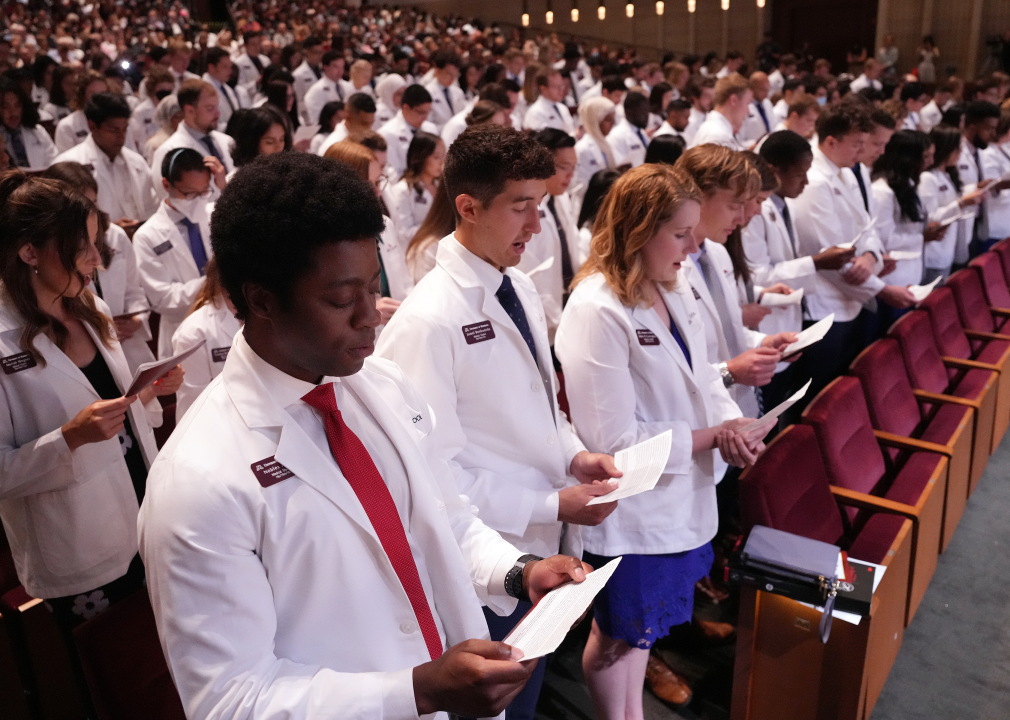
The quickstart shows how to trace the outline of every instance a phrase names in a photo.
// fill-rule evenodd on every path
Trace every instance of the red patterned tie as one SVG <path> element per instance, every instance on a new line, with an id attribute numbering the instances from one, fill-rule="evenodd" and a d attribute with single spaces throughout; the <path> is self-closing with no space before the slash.
<path id="1" fill-rule="evenodd" d="M 323 414 L 330 449 L 341 470 L 365 511 L 409 599 L 432 660 L 441 656 L 443 648 L 406 536 L 404 528 L 389 490 L 366 449 L 359 439 L 345 424 L 337 407 L 332 382 L 317 387 L 305 395 L 302 400 Z"/>

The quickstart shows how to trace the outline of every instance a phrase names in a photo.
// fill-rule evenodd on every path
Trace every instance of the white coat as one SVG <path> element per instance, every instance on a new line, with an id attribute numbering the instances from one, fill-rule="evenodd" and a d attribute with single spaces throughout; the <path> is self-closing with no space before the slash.
<path id="1" fill-rule="evenodd" d="M 5 294 L 0 307 L 0 354 L 5 372 L 0 376 L 0 515 L 12 550 L 18 578 L 32 597 L 57 598 L 93 589 L 124 575 L 137 551 L 136 519 L 139 506 L 119 437 L 84 445 L 71 452 L 60 429 L 85 407 L 101 399 L 78 367 L 44 334 L 35 335 L 34 346 L 46 363 L 30 364 L 19 344 L 23 322 Z M 127 410 L 130 422 L 148 466 L 158 452 L 150 423 L 161 423 L 160 406 L 155 398 L 147 408 L 136 402 Z M 127 390 L 132 377 L 123 353 L 115 340 L 106 348 L 90 326 L 84 325 L 122 391 Z M 97 308 L 107 315 L 109 306 L 96 297 Z"/>
<path id="2" fill-rule="evenodd" d="M 870 218 L 863 203 L 855 177 L 849 168 L 841 169 L 828 159 L 819 148 L 814 148 L 814 159 L 808 174 L 809 183 L 799 197 L 789 204 L 801 254 L 814 255 L 829 247 L 850 242 L 868 225 Z M 817 272 L 814 289 L 807 303 L 812 319 L 819 320 L 834 312 L 836 323 L 856 319 L 864 304 L 876 296 L 886 283 L 875 274 L 858 286 L 848 284 L 841 277 L 842 271 L 825 270 Z M 857 256 L 872 250 L 878 259 L 873 273 L 877 273 L 882 269 L 882 248 L 873 229 L 862 236 L 855 246 Z"/>
<path id="3" fill-rule="evenodd" d="M 973 191 L 984 176 L 980 171 L 975 154 L 978 150 L 962 136 L 960 157 L 958 163 L 958 174 L 963 186 L 964 193 Z M 955 249 L 954 264 L 963 264 L 968 262 L 970 255 L 969 245 L 973 237 L 974 227 L 976 221 L 982 223 L 982 230 L 987 231 L 989 195 L 988 194 L 981 204 L 965 209 L 965 215 L 973 210 L 974 214 L 971 231 L 965 235 L 958 235 L 958 244 Z"/>
<path id="4" fill-rule="evenodd" d="M 54 137 L 57 153 L 63 153 L 80 143 L 88 136 L 90 131 L 88 127 L 87 120 L 82 110 L 76 110 L 66 117 L 59 121 L 55 129 Z"/>
<path id="5" fill-rule="evenodd" d="M 183 235 L 175 221 L 183 216 L 163 202 L 154 216 L 139 228 L 133 238 L 141 281 L 153 310 L 160 314 L 158 345 L 158 356 L 163 359 L 171 356 L 173 334 L 187 315 L 204 281 L 192 255 L 188 236 Z M 207 259 L 213 257 L 210 242 L 209 218 L 205 212 L 198 220 Z"/>
<path id="6" fill-rule="evenodd" d="M 243 86 L 251 98 L 256 94 L 257 86 L 262 75 L 261 71 L 257 69 L 252 60 L 247 53 L 244 52 L 233 59 L 234 63 L 238 68 L 238 79 L 237 84 Z M 262 54 L 257 56 L 263 69 L 267 68 L 271 63 L 268 57 Z"/>
<path id="7" fill-rule="evenodd" d="M 401 112 L 397 112 L 396 116 L 381 127 L 378 132 L 387 141 L 387 165 L 394 173 L 396 179 L 401 178 L 406 168 L 406 159 L 409 146 L 418 128 L 415 128 L 406 121 Z M 439 135 L 439 129 L 432 123 L 426 120 L 419 129 L 437 136 Z"/>
<path id="8" fill-rule="evenodd" d="M 762 101 L 755 100 L 749 105 L 748 115 L 736 136 L 739 143 L 745 146 L 751 146 L 762 138 L 775 130 L 777 124 L 773 104 L 766 98 Z M 757 108 L 758 103 L 764 109 L 765 117 L 763 119 Z"/>
<path id="9" fill-rule="evenodd" d="M 154 118 L 158 103 L 151 98 L 147 98 L 139 103 L 132 111 L 130 122 L 130 130 L 135 144 L 128 146 L 143 157 L 145 152 L 145 145 L 148 139 L 156 133 L 159 127 Z"/>
<path id="10" fill-rule="evenodd" d="M 434 77 L 423 85 L 432 97 L 431 110 L 428 120 L 438 128 L 436 134 L 440 134 L 446 123 L 457 113 L 463 110 L 467 102 L 465 95 L 457 83 L 453 83 L 447 87 L 443 85 Z M 446 102 L 446 90 L 448 92 L 450 103 Z"/>
<path id="11" fill-rule="evenodd" d="M 940 109 L 934 99 L 924 106 L 920 113 L 920 125 L 923 132 L 929 132 L 942 121 L 943 110 Z"/>
<path id="12" fill-rule="evenodd" d="M 112 224 L 103 239 L 113 253 L 108 268 L 99 267 L 98 272 L 101 297 L 108 306 L 112 317 L 130 314 L 144 313 L 141 325 L 130 338 L 120 341 L 131 372 L 135 372 L 139 365 L 156 360 L 147 343 L 151 338 L 147 313 L 150 309 L 140 278 L 134 245 L 121 227 Z"/>
<path id="13" fill-rule="evenodd" d="M 782 91 L 786 78 L 780 69 L 776 69 L 768 75 L 769 84 L 770 88 L 769 93 L 769 97 L 776 95 Z"/>
<path id="14" fill-rule="evenodd" d="M 703 320 L 682 273 L 675 289 L 662 295 L 691 355 L 690 366 L 670 330 L 652 308 L 623 306 L 600 273 L 593 274 L 578 284 L 566 306 L 556 340 L 556 351 L 562 364 L 574 425 L 592 451 L 613 453 L 671 429 L 673 435 L 671 452 L 656 489 L 620 501 L 614 513 L 598 526 L 582 528 L 586 550 L 608 557 L 625 553 L 657 554 L 681 552 L 699 547 L 713 538 L 719 525 L 715 487 L 726 469 L 717 451 L 692 452 L 692 431 L 709 427 L 740 416 L 740 410 L 731 399 L 707 356 Z"/>
<path id="15" fill-rule="evenodd" d="M 33 128 L 22 126 L 18 128 L 24 145 L 29 166 L 23 170 L 32 171 L 43 171 L 52 164 L 57 153 L 54 143 L 42 125 L 38 124 Z M 15 161 L 11 148 L 7 147 L 7 151 L 13 165 Z"/>
<path id="16" fill-rule="evenodd" d="M 688 125 L 683 134 L 688 147 L 692 146 L 693 139 L 698 130 L 707 118 L 707 114 L 692 106 Z"/>
<path id="17" fill-rule="evenodd" d="M 294 79 L 293 88 L 295 92 L 297 103 L 303 118 L 307 123 L 308 117 L 305 105 L 305 97 L 311 86 L 319 80 L 322 76 L 321 71 L 318 76 L 307 61 L 303 59 L 302 63 L 291 73 Z"/>
<path id="18" fill-rule="evenodd" d="M 397 363 L 425 396 L 440 422 L 434 436 L 440 457 L 452 466 L 459 489 L 478 509 L 479 518 L 523 551 L 543 556 L 557 553 L 564 536 L 566 553 L 581 557 L 579 528 L 571 525 L 565 533 L 558 517 L 558 491 L 576 481 L 567 473 L 576 454 L 585 449 L 556 404 L 557 382 L 552 363 L 544 313 L 534 284 L 514 267 L 506 270 L 524 307 L 535 342 L 539 363 L 535 363 L 529 348 L 495 295 L 501 283 L 502 273 L 464 248 L 451 234 L 440 241 L 436 254 L 436 267 L 423 278 L 393 316 L 378 341 L 376 354 Z"/>
<path id="19" fill-rule="evenodd" d="M 575 148 L 577 160 L 575 169 L 568 193 L 578 202 L 576 204 L 580 206 L 591 179 L 595 173 L 608 167 L 606 157 L 599 145 L 593 137 L 587 134 L 577 141 Z"/>
<path id="20" fill-rule="evenodd" d="M 887 276 L 886 282 L 893 285 L 904 286 L 921 284 L 923 277 L 924 226 L 924 221 L 913 222 L 903 217 L 894 192 L 885 179 L 881 178 L 872 183 L 871 188 L 875 201 L 876 230 L 882 239 L 885 251 L 905 251 L 920 252 L 920 257 L 913 259 L 897 260 L 895 270 Z M 922 211 L 925 217 L 924 207 Z"/>
<path id="21" fill-rule="evenodd" d="M 625 118 L 618 122 L 607 136 L 607 140 L 613 151 L 617 165 L 630 164 L 635 168 L 644 163 L 645 156 L 649 142 L 648 138 L 644 130 L 633 125 Z"/>
<path id="22" fill-rule="evenodd" d="M 987 197 L 989 229 L 989 239 L 1002 239 L 1010 236 L 1010 190 L 1003 190 L 996 193 L 990 192 Z M 999 179 L 1010 177 L 1010 143 L 1003 145 L 992 143 L 985 149 L 980 151 L 980 160 L 983 165 L 983 177 Z"/>
<path id="23" fill-rule="evenodd" d="M 542 95 L 529 107 L 524 116 L 522 128 L 537 131 L 549 128 L 559 129 L 574 136 L 575 132 L 575 124 L 567 107 L 561 102 L 553 103 Z"/>
<path id="24" fill-rule="evenodd" d="M 406 251 L 409 241 L 404 242 L 400 239 L 397 227 L 392 219 L 388 216 L 384 218 L 385 225 L 379 240 L 379 250 L 390 291 L 390 298 L 403 301 L 415 285 L 407 266 L 406 261 Z"/>
<path id="25" fill-rule="evenodd" d="M 402 179 L 387 188 L 384 192 L 384 197 L 392 218 L 400 242 L 405 250 L 428 214 L 433 202 L 433 195 L 421 183 L 411 184 Z"/>
<path id="26" fill-rule="evenodd" d="M 152 158 L 151 169 L 152 180 L 156 194 L 159 200 L 164 200 L 167 196 L 167 192 L 162 185 L 162 166 L 165 156 L 172 150 L 179 148 L 189 148 L 195 150 L 203 157 L 210 155 L 209 148 L 193 136 L 185 121 L 179 123 L 176 130 L 154 153 Z M 235 169 L 231 154 L 233 140 L 227 135 L 216 130 L 212 130 L 209 134 L 222 157 L 226 173 L 232 173 Z M 221 192 L 212 178 L 211 185 L 213 192 L 212 200 L 216 200 Z"/>
<path id="27" fill-rule="evenodd" d="M 919 194 L 930 222 L 943 222 L 962 213 L 959 201 L 960 197 L 949 175 L 943 169 L 935 169 L 923 172 L 920 177 Z M 962 243 L 966 246 L 971 237 L 974 217 L 955 221 L 949 225 L 947 231 L 941 239 L 924 245 L 924 268 L 950 270 L 957 246 Z M 966 236 L 966 240 L 959 240 L 960 236 Z"/>
<path id="28" fill-rule="evenodd" d="M 685 135 L 686 131 L 678 131 L 665 119 L 652 136 L 653 139 L 657 137 L 668 135 L 678 137 L 684 140 L 686 148 L 687 142 Z"/>
<path id="29" fill-rule="evenodd" d="M 218 130 L 224 132 L 231 117 L 235 111 L 244 107 L 248 107 L 248 104 L 243 105 L 238 93 L 228 85 L 221 83 L 207 73 L 201 78 L 216 90 L 218 97 L 218 107 L 219 113 Z"/>
<path id="30" fill-rule="evenodd" d="M 560 236 L 557 223 L 548 206 L 548 202 L 552 196 L 546 195 L 539 208 L 541 230 L 526 245 L 517 269 L 527 274 L 536 288 L 543 306 L 547 325 L 549 342 L 553 346 L 556 331 L 562 316 L 564 288 Z M 580 240 L 573 205 L 567 193 L 554 197 L 556 211 L 566 237 L 573 273 L 577 273 L 588 255 L 587 249 L 580 248 Z M 553 262 L 549 267 L 541 268 L 549 258 L 553 258 Z"/>
<path id="31" fill-rule="evenodd" d="M 187 316 L 172 336 L 172 355 L 179 354 L 205 340 L 206 344 L 182 363 L 185 373 L 182 385 L 177 392 L 176 419 L 181 419 L 200 394 L 222 371 L 234 338 L 243 325 L 222 300 L 212 303 L 205 304 Z"/>
<path id="32" fill-rule="evenodd" d="M 265 366 L 238 332 L 223 371 L 186 414 L 151 471 L 139 523 L 140 550 L 147 569 L 148 587 L 165 655 L 188 716 L 214 720 L 228 718 L 309 720 L 322 713 L 331 718 L 416 718 L 411 669 L 431 659 L 410 603 L 363 507 L 327 450 L 322 421 L 302 402 L 282 407 L 261 368 Z M 481 601 L 502 615 L 513 611 L 516 602 L 504 595 L 503 575 L 521 554 L 480 523 L 459 498 L 445 466 L 429 465 L 428 436 L 436 421 L 421 397 L 394 364 L 370 358 L 358 374 L 336 380 L 345 400 L 365 407 L 398 456 L 407 479 L 390 492 L 410 505 L 405 526 L 415 556 L 423 559 L 422 583 L 445 646 L 488 636 Z M 277 483 L 259 482 L 251 467 L 269 458 L 292 473 Z"/>
<path id="33" fill-rule="evenodd" d="M 715 110 L 710 112 L 704 122 L 698 128 L 691 141 L 691 147 L 707 144 L 716 144 L 738 151 L 744 149 L 733 130 L 731 123 L 721 112 Z"/>
<path id="34" fill-rule="evenodd" d="M 445 125 L 442 129 L 440 136 L 447 150 L 459 135 L 466 130 L 467 126 L 466 122 L 466 118 L 473 109 L 476 103 L 476 99 L 467 102 L 463 109 L 455 114 Z"/>
<path id="35" fill-rule="evenodd" d="M 90 133 L 83 142 L 56 157 L 54 163 L 70 161 L 83 165 L 93 176 L 98 186 L 97 206 L 114 221 L 124 217 L 145 222 L 157 209 L 158 203 L 152 182 L 151 170 L 144 158 L 125 145 L 115 160 L 111 160 L 95 143 Z"/>
<path id="36" fill-rule="evenodd" d="M 326 103 L 333 101 L 347 102 L 347 97 L 341 84 L 332 80 L 325 75 L 310 86 L 304 97 L 304 111 L 306 120 L 309 125 L 319 124 L 320 114 Z"/>

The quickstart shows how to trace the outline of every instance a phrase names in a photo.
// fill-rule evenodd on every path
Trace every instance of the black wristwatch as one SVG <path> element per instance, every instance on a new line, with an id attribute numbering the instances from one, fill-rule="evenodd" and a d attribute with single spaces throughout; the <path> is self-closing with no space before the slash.
<path id="1" fill-rule="evenodd" d="M 523 575 L 525 567 L 528 563 L 540 560 L 544 558 L 531 554 L 526 554 L 517 559 L 516 564 L 507 572 L 504 582 L 506 593 L 510 596 L 519 600 L 527 602 L 532 602 L 529 596 L 523 585 Z"/>

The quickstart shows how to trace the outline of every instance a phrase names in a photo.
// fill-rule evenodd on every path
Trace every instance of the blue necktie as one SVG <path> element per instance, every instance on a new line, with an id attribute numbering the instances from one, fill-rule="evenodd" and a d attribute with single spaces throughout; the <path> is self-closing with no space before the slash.
<path id="1" fill-rule="evenodd" d="M 30 163 L 27 157 L 26 149 L 21 132 L 21 126 L 13 130 L 7 130 L 13 157 L 15 167 L 29 167 Z"/>
<path id="2" fill-rule="evenodd" d="M 766 128 L 766 132 L 771 132 L 770 125 L 764 108 L 763 103 L 755 101 L 754 104 L 758 111 L 761 117 Z"/>
<path id="3" fill-rule="evenodd" d="M 455 111 L 452 104 L 449 88 L 444 86 L 443 87 L 443 92 L 449 109 L 450 115 L 454 115 Z"/>
<path id="4" fill-rule="evenodd" d="M 207 147 L 211 155 L 213 156 L 223 163 L 223 159 L 210 134 L 206 134 L 201 140 Z"/>
<path id="5" fill-rule="evenodd" d="M 645 137 L 642 132 L 641 128 L 635 127 L 635 131 L 637 135 L 642 143 L 643 149 L 647 147 L 648 143 Z"/>
<path id="6" fill-rule="evenodd" d="M 495 294 L 500 303 L 512 320 L 522 336 L 534 358 L 535 363 L 538 363 L 537 354 L 534 339 L 523 307 L 513 285 L 510 277 L 506 273 L 503 277 L 501 286 Z"/>
<path id="7" fill-rule="evenodd" d="M 670 317 L 670 326 L 671 332 L 675 340 L 682 350 L 687 361 L 693 371 L 693 366 L 690 353 L 686 344 L 672 316 Z"/>
<path id="8" fill-rule="evenodd" d="M 202 239 L 199 224 L 191 221 L 184 216 L 180 222 L 187 228 L 189 243 L 193 258 L 201 275 L 203 275 L 208 260 Z"/>

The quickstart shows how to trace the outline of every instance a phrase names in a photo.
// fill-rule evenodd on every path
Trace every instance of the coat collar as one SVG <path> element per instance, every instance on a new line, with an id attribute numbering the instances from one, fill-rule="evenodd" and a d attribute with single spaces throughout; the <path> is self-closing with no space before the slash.
<path id="1" fill-rule="evenodd" d="M 659 315 L 650 308 L 636 306 L 631 309 L 632 319 L 652 332 L 660 341 L 660 345 L 671 357 L 691 383 L 697 384 L 692 366 L 706 356 L 705 347 L 698 347 L 695 341 L 695 334 L 692 330 L 701 320 L 696 311 L 690 309 L 693 305 L 685 295 L 691 291 L 687 281 L 686 273 L 682 270 L 679 274 L 676 287 L 670 291 L 661 291 L 664 302 L 688 347 L 692 360 L 690 365 L 672 334 L 671 329 L 661 321 Z"/>

